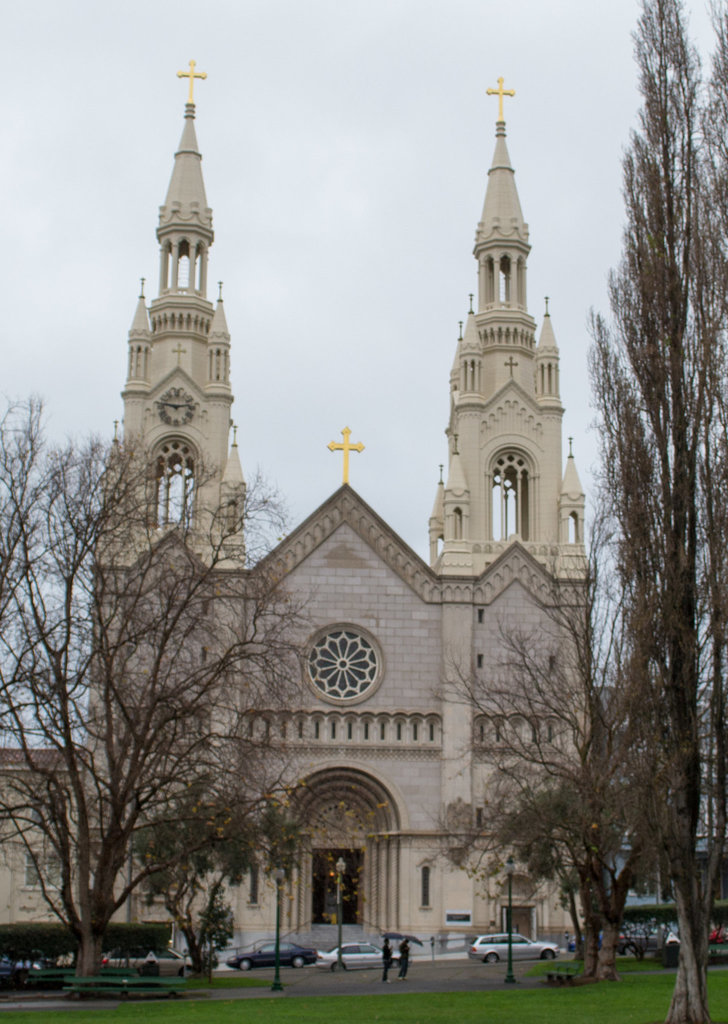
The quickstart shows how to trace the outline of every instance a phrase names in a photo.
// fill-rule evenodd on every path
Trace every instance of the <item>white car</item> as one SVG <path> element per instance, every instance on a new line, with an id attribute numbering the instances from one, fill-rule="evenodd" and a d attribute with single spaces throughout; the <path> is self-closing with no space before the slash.
<path id="1" fill-rule="evenodd" d="M 474 941 L 469 950 L 469 957 L 488 963 L 492 963 L 508 959 L 508 937 L 507 933 L 480 935 Z M 512 960 L 539 959 L 550 960 L 559 955 L 559 946 L 553 943 L 533 941 L 517 933 L 513 933 L 511 937 L 512 941 Z"/>
<path id="2" fill-rule="evenodd" d="M 372 944 L 360 942 L 362 943 L 348 943 L 342 946 L 342 962 L 344 969 L 382 968 L 382 949 Z M 319 952 L 315 966 L 335 971 L 338 966 L 338 946 L 326 952 Z M 392 966 L 399 962 L 398 957 L 394 956 L 392 962 Z"/>

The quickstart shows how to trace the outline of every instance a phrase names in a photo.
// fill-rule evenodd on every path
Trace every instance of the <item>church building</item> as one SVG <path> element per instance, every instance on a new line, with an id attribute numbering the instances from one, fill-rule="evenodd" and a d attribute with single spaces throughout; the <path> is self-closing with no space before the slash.
<path id="1" fill-rule="evenodd" d="M 457 344 L 447 386 L 450 397 L 447 473 L 436 488 L 429 524 L 430 559 L 427 565 L 346 482 L 267 556 L 293 592 L 307 595 L 302 701 L 265 723 L 286 747 L 304 787 L 298 803 L 307 820 L 319 823 L 291 882 L 282 891 L 283 932 L 301 936 L 336 922 L 336 863 L 343 859 L 343 924 L 372 936 L 386 928 L 426 938 L 498 930 L 504 927 L 505 873 L 484 879 L 467 870 L 467 860 L 453 854 L 444 823 L 466 819 L 487 830 L 487 771 L 478 756 L 475 713 L 456 694 L 459 673 L 486 673 L 497 661 L 502 621 L 539 626 L 539 598 L 556 579 L 584 571 L 584 496 L 571 451 L 564 461 L 558 345 L 548 310 L 539 331 L 527 303 L 529 240 L 507 146 L 501 79 L 494 153 L 475 235 L 475 296 Z M 191 516 L 245 490 L 236 441 L 231 435 L 230 335 L 221 298 L 208 299 L 208 257 L 214 238 L 195 129 L 195 107 L 190 94 L 169 188 L 159 215 L 160 266 L 156 298 L 140 297 L 128 339 L 128 375 L 123 392 L 125 436 L 138 436 L 154 454 L 160 522 Z M 513 880 L 514 928 L 529 936 L 562 934 L 569 923 L 553 893 L 517 870 Z M 231 893 L 238 944 L 272 934 L 275 918 L 274 889 L 260 868 Z M 200 484 L 195 471 L 202 464 L 214 471 Z M 344 431 L 344 459 L 348 458 L 349 432 Z"/>

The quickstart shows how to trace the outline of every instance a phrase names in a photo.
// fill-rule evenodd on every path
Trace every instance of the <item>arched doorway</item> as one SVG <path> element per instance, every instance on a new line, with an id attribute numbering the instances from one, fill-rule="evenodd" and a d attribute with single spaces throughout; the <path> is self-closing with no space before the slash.
<path id="1" fill-rule="evenodd" d="M 301 859 L 297 913 L 299 927 L 337 923 L 336 885 L 337 879 L 336 863 L 341 859 L 347 864 L 342 876 L 342 924 L 356 924 L 372 929 L 395 927 L 399 916 L 399 851 L 400 815 L 391 794 L 381 782 L 364 771 L 346 767 L 322 769 L 307 777 L 297 800 L 297 811 L 305 827 L 308 848 Z"/>

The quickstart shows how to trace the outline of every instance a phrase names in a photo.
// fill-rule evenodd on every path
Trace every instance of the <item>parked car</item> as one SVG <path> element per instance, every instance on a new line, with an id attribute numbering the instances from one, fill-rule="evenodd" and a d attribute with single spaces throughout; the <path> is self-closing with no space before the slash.
<path id="1" fill-rule="evenodd" d="M 679 945 L 679 938 L 673 931 L 667 931 L 663 938 L 661 929 L 648 934 L 643 931 L 634 931 L 620 935 L 617 946 L 618 955 L 634 955 L 641 960 L 645 955 L 655 955 L 666 945 Z"/>
<path id="2" fill-rule="evenodd" d="M 499 933 L 478 936 L 473 942 L 469 950 L 469 958 L 481 960 L 486 963 L 492 963 L 502 960 L 506 960 L 508 956 L 508 934 Z M 559 946 L 553 943 L 533 941 L 517 933 L 512 933 L 512 956 L 514 960 L 537 959 L 553 959 L 559 955 Z"/>
<path id="3" fill-rule="evenodd" d="M 106 967 L 123 968 L 127 967 L 138 972 L 146 970 L 153 971 L 156 965 L 160 977 L 179 976 L 183 978 L 190 964 L 189 959 L 175 949 L 169 948 L 151 950 L 141 949 L 136 949 L 128 951 L 116 950 L 103 956 L 101 966 Z"/>
<path id="4" fill-rule="evenodd" d="M 382 949 L 375 945 L 367 943 L 349 943 L 342 946 L 342 962 L 344 969 L 362 969 L 382 966 Z M 338 946 L 323 953 L 319 952 L 316 966 L 334 971 L 338 966 Z M 399 957 L 395 954 L 392 960 L 393 965 L 399 963 Z"/>
<path id="5" fill-rule="evenodd" d="M 256 967 L 275 967 L 275 941 L 269 941 L 258 945 L 254 950 L 237 953 L 226 960 L 227 965 L 235 969 L 246 970 Z M 317 951 L 312 948 L 302 947 L 296 944 L 288 942 L 279 942 L 279 960 L 280 966 L 288 966 L 296 968 L 315 963 L 317 959 Z"/>

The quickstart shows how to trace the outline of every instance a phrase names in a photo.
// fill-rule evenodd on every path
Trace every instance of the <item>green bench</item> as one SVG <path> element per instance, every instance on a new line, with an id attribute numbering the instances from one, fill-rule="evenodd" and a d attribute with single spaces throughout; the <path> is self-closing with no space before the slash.
<path id="1" fill-rule="evenodd" d="M 582 972 L 581 964 L 574 963 L 572 964 L 561 964 L 550 969 L 546 976 L 547 982 L 551 984 L 565 985 L 573 983 L 574 979 Z"/>
<path id="2" fill-rule="evenodd" d="M 64 991 L 70 995 L 80 997 L 92 995 L 127 998 L 131 995 L 151 995 L 175 997 L 185 989 L 186 979 L 179 977 L 167 977 L 143 976 L 128 970 L 117 968 L 104 969 L 99 975 L 88 977 L 71 977 L 64 986 Z"/>
<path id="3" fill-rule="evenodd" d="M 25 982 L 26 987 L 35 988 L 60 988 L 75 977 L 75 968 L 71 967 L 53 967 L 55 968 L 29 969 Z"/>

